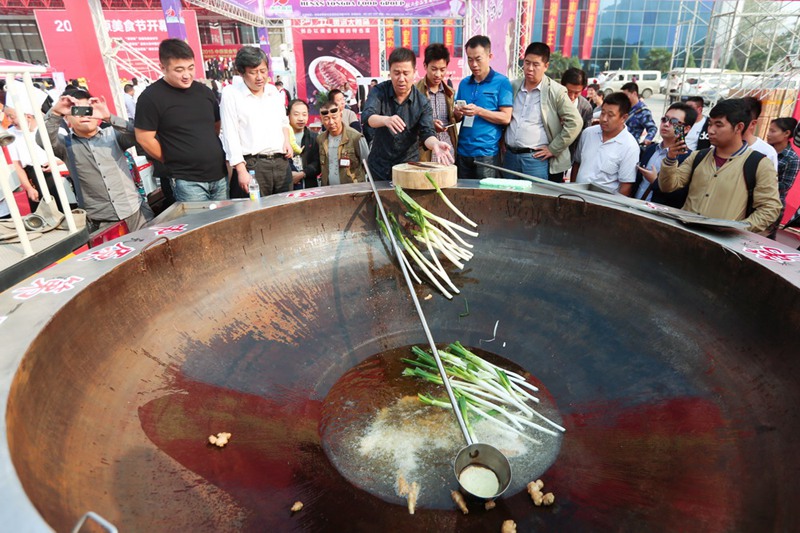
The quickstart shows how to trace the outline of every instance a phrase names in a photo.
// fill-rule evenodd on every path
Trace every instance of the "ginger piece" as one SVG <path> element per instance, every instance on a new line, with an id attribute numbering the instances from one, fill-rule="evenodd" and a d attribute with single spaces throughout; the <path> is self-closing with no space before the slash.
<path id="1" fill-rule="evenodd" d="M 554 495 L 552 492 L 545 493 L 542 498 L 542 501 L 543 505 L 548 506 L 553 504 L 555 499 Z"/>
<path id="2" fill-rule="evenodd" d="M 410 487 L 405 479 L 402 474 L 398 474 L 398 488 L 397 492 L 399 496 L 407 496 L 410 491 Z"/>
<path id="3" fill-rule="evenodd" d="M 303 509 L 304 505 L 301 501 L 295 501 L 290 510 L 293 514 L 294 513 L 298 512 Z"/>
<path id="4" fill-rule="evenodd" d="M 229 441 L 232 435 L 231 433 L 225 432 L 221 432 L 216 435 L 212 435 L 208 437 L 208 442 L 211 444 L 221 448 L 225 446 Z"/>
<path id="5" fill-rule="evenodd" d="M 415 512 L 415 508 L 419 492 L 419 485 L 416 481 L 411 484 L 408 494 L 407 498 L 407 502 L 409 514 L 413 515 Z"/>
<path id="6" fill-rule="evenodd" d="M 485 502 L 484 506 L 487 511 L 492 509 L 496 507 L 496 502 L 493 500 L 489 500 Z"/>
<path id="7" fill-rule="evenodd" d="M 513 520 L 505 520 L 502 524 L 501 529 L 501 533 L 517 533 L 517 529 L 516 524 Z"/>
<path id="8" fill-rule="evenodd" d="M 451 493 L 451 497 L 461 511 L 465 515 L 469 513 L 469 511 L 467 507 L 466 502 L 463 496 L 459 491 L 453 490 Z"/>
<path id="9" fill-rule="evenodd" d="M 543 495 L 540 489 L 543 485 L 543 482 L 540 486 L 541 480 L 537 480 L 536 482 L 530 482 L 527 486 L 527 490 L 530 495 L 533 502 L 536 506 L 541 506 L 543 499 Z"/>

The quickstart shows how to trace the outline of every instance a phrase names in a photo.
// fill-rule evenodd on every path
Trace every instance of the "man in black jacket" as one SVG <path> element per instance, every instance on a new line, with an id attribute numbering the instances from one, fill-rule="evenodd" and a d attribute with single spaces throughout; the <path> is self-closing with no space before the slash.
<path id="1" fill-rule="evenodd" d="M 318 177 L 320 171 L 319 151 L 316 144 L 317 134 L 313 132 L 307 127 L 308 117 L 308 105 L 304 100 L 297 99 L 290 101 L 288 110 L 289 122 L 296 141 L 293 145 L 294 153 L 287 172 L 291 173 L 294 189 L 301 189 L 319 186 Z M 299 146 L 300 152 L 296 152 Z"/>

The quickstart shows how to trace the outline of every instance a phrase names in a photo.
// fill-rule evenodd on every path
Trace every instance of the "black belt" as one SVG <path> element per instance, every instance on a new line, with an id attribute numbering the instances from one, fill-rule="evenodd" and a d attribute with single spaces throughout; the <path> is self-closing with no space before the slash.
<path id="1" fill-rule="evenodd" d="M 537 149 L 531 148 L 519 148 L 508 146 L 507 145 L 507 150 L 515 154 L 523 154 L 532 153 Z"/>
<path id="2" fill-rule="evenodd" d="M 275 153 L 271 154 L 254 154 L 244 155 L 244 158 L 251 158 L 270 159 L 274 159 L 283 158 L 285 154 L 281 153 Z"/>

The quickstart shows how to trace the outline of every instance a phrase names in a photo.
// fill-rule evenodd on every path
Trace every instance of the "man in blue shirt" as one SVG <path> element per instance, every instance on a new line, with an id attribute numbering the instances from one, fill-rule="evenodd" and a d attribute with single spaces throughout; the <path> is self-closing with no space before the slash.
<path id="1" fill-rule="evenodd" d="M 462 122 L 459 135 L 456 161 L 459 179 L 478 179 L 497 176 L 496 170 L 474 164 L 480 162 L 499 166 L 499 145 L 504 129 L 511 121 L 513 101 L 512 87 L 508 78 L 490 68 L 491 44 L 488 37 L 479 35 L 469 39 L 465 45 L 467 60 L 473 75 L 461 81 L 456 96 L 455 119 Z"/>

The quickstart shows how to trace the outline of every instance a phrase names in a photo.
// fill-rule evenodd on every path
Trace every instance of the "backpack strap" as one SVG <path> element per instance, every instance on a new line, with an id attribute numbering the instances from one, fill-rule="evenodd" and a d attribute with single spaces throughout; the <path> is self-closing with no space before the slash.
<path id="1" fill-rule="evenodd" d="M 750 216 L 754 210 L 753 205 L 754 190 L 756 185 L 756 177 L 758 167 L 762 159 L 767 156 L 759 152 L 752 151 L 748 156 L 744 163 L 743 170 L 744 178 L 748 194 L 746 212 L 746 216 Z"/>
<path id="2" fill-rule="evenodd" d="M 696 155 L 692 163 L 692 175 L 696 169 L 702 161 L 710 151 L 710 148 L 708 148 L 697 151 Z"/>

